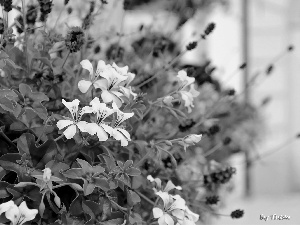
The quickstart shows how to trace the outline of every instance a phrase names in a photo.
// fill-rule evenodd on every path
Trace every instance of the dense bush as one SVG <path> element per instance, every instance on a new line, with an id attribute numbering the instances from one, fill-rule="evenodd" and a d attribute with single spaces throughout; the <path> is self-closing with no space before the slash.
<path id="1" fill-rule="evenodd" d="M 214 68 L 209 61 L 201 66 L 177 64 L 179 57 L 196 48 L 199 40 L 205 41 L 216 27 L 214 23 L 209 23 L 198 41 L 190 42 L 182 52 L 172 39 L 164 34 L 155 32 L 145 27 L 138 28 L 139 37 L 131 40 L 131 46 L 123 46 L 120 40 L 123 34 L 115 33 L 119 41 L 99 41 L 89 33 L 92 22 L 101 10 L 105 10 L 106 1 L 91 1 L 87 15 L 82 22 L 82 26 L 68 27 L 67 32 L 48 27 L 46 21 L 53 8 L 52 1 L 43 0 L 18 7 L 5 0 L 0 2 L 5 12 L 9 12 L 12 7 L 19 11 L 15 24 L 18 35 L 14 34 L 13 29 L 8 23 L 6 13 L 1 21 L 1 36 L 0 143 L 1 147 L 0 172 L 1 223 L 24 224 L 114 224 L 194 224 L 216 214 L 222 188 L 237 171 L 226 162 L 230 155 L 245 150 L 258 135 L 254 132 L 256 124 L 260 122 L 256 109 L 239 102 L 234 90 L 227 90 L 212 75 Z M 229 214 L 233 219 L 243 216 L 243 210 L 236 210 Z M 72 1 L 66 1 L 64 10 L 72 14 Z"/>

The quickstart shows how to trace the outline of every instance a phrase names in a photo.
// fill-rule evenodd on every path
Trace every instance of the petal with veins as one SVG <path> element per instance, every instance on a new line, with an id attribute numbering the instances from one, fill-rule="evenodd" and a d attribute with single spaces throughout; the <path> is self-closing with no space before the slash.
<path id="1" fill-rule="evenodd" d="M 104 129 L 100 126 L 98 126 L 97 131 L 97 136 L 100 142 L 101 141 L 106 141 L 108 138 L 108 136 Z"/>
<path id="2" fill-rule="evenodd" d="M 10 220 L 11 221 L 13 225 L 17 225 L 18 222 L 20 218 L 20 211 L 17 205 L 13 204 L 15 205 L 13 205 L 7 210 L 5 214 L 6 218 Z"/>
<path id="3" fill-rule="evenodd" d="M 89 123 L 87 127 L 86 125 L 86 132 L 87 132 L 91 135 L 95 135 L 97 133 L 98 125 L 95 123 Z"/>
<path id="4" fill-rule="evenodd" d="M 73 138 L 76 133 L 77 129 L 77 126 L 76 125 L 72 125 L 68 127 L 63 133 L 67 139 L 69 139 Z"/>
<path id="5" fill-rule="evenodd" d="M 60 130 L 72 124 L 74 124 L 74 121 L 68 120 L 60 120 L 57 122 L 57 126 L 59 130 Z"/>
<path id="6" fill-rule="evenodd" d="M 166 223 L 166 224 L 170 225 L 174 225 L 174 221 L 170 215 L 168 214 L 164 214 L 164 219 Z"/>
<path id="7" fill-rule="evenodd" d="M 23 222 L 19 221 L 20 222 L 22 222 L 18 224 L 21 225 L 26 222 L 29 221 L 33 220 L 36 216 L 38 212 L 38 210 L 36 209 L 29 209 L 27 206 L 25 201 L 24 201 L 20 204 L 19 208 L 21 217 L 24 216 L 26 217 L 21 221 Z"/>
<path id="8" fill-rule="evenodd" d="M 103 60 L 99 60 L 97 66 L 97 68 L 95 74 L 96 79 L 99 75 L 100 76 L 101 73 L 107 69 L 108 65 L 107 66 Z"/>
<path id="9" fill-rule="evenodd" d="M 82 93 L 86 93 L 89 89 L 92 84 L 92 82 L 90 81 L 82 80 L 78 82 L 78 87 L 79 89 Z"/>

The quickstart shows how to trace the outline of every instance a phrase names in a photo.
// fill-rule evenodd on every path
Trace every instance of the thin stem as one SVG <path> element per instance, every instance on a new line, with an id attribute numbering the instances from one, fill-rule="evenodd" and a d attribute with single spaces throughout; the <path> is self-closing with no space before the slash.
<path id="1" fill-rule="evenodd" d="M 24 44 L 26 59 L 25 58 L 26 62 L 27 70 L 28 71 L 30 70 L 29 65 L 28 59 L 27 55 L 28 57 L 27 44 L 27 32 L 25 27 L 26 25 L 26 21 L 25 6 L 25 0 L 22 0 L 22 12 L 23 22 L 24 30 L 23 28 L 24 36 Z"/>
<path id="2" fill-rule="evenodd" d="M 134 167 L 138 167 L 139 166 L 143 163 L 145 159 L 147 159 L 150 154 L 152 153 L 151 149 L 149 149 L 149 151 L 140 159 L 141 160 L 137 162 Z"/>
<path id="3" fill-rule="evenodd" d="M 203 155 L 205 156 L 203 157 L 206 157 L 210 155 L 221 148 L 223 145 L 223 143 L 220 143 L 216 145 Z"/>
<path id="4" fill-rule="evenodd" d="M 64 137 L 64 134 L 62 134 L 57 138 L 53 140 L 56 142 Z"/>
<path id="5" fill-rule="evenodd" d="M 148 197 L 144 195 L 140 192 L 136 190 L 134 191 L 145 200 L 150 203 L 150 204 L 155 205 L 155 202 L 154 202 L 148 198 Z"/>
<path id="6" fill-rule="evenodd" d="M 0 128 L 0 133 L 4 139 L 16 148 L 18 147 L 6 136 L 6 135 L 3 131 L 1 127 Z"/>
<path id="7" fill-rule="evenodd" d="M 70 51 L 68 51 L 68 52 L 61 67 L 62 68 L 63 68 L 70 54 Z"/>

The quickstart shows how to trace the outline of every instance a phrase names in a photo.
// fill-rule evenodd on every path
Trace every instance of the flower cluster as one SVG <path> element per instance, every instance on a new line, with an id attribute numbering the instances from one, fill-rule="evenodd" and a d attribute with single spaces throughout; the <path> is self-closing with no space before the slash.
<path id="1" fill-rule="evenodd" d="M 68 108 L 71 114 L 71 118 L 66 116 L 64 120 L 59 120 L 57 123 L 57 127 L 61 130 L 66 128 L 63 133 L 66 138 L 69 139 L 73 138 L 78 131 L 82 132 L 86 132 L 92 135 L 97 135 L 99 141 L 105 141 L 108 139 L 108 135 L 113 138 L 120 141 L 122 146 L 127 146 L 130 140 L 130 135 L 121 125 L 124 121 L 128 119 L 134 115 L 134 113 L 125 113 L 119 110 L 115 102 L 112 103 L 112 109 L 108 107 L 105 103 L 101 103 L 98 97 L 96 97 L 90 102 L 90 106 L 86 106 L 79 110 L 79 106 L 80 100 L 76 99 L 71 102 L 66 102 L 63 98 L 62 103 Z M 95 114 L 94 118 L 91 123 L 82 120 L 82 116 L 86 113 Z M 105 119 L 116 112 L 116 118 L 113 123 L 113 121 L 106 122 Z"/>
<path id="2" fill-rule="evenodd" d="M 150 174 L 147 178 L 150 182 L 154 182 L 156 187 L 153 189 L 156 195 L 160 197 L 163 203 L 160 207 L 153 207 L 153 215 L 155 219 L 158 219 L 158 225 L 167 225 L 174 224 L 174 221 L 176 221 L 176 225 L 194 225 L 199 219 L 199 215 L 192 212 L 188 207 L 185 200 L 179 195 L 172 195 L 168 193 L 170 191 L 174 189 L 181 190 L 183 189 L 179 186 L 176 186 L 169 180 L 164 189 L 162 189 L 161 185 L 161 181 L 158 177 L 154 179 Z"/>
<path id="3" fill-rule="evenodd" d="M 114 63 L 111 65 L 106 65 L 104 61 L 101 60 L 98 62 L 96 71 L 94 72 L 93 66 L 89 60 L 84 60 L 80 62 L 84 69 L 88 70 L 90 74 L 88 80 L 83 80 L 79 81 L 78 86 L 79 90 L 83 93 L 86 93 L 92 85 L 96 89 L 101 89 L 102 93 L 101 92 L 101 97 L 104 103 L 116 102 L 117 107 L 121 107 L 123 101 L 121 97 L 124 96 L 128 98 L 132 96 L 135 98 L 136 94 L 132 92 L 132 90 L 129 85 L 134 78 L 135 74 L 128 72 L 128 66 L 123 67 L 119 67 Z"/>

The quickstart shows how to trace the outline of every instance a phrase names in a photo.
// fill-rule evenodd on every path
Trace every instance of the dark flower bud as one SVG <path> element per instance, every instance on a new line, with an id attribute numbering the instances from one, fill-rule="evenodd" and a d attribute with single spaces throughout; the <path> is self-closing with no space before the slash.
<path id="1" fill-rule="evenodd" d="M 94 49 L 94 53 L 97 54 L 100 52 L 101 48 L 98 44 Z"/>
<path id="2" fill-rule="evenodd" d="M 293 51 L 294 50 L 294 46 L 293 45 L 289 45 L 291 46 L 288 46 L 288 51 Z"/>
<path id="3" fill-rule="evenodd" d="M 38 14 L 37 10 L 37 6 L 33 5 L 28 5 L 27 10 L 26 16 L 26 20 L 27 24 L 29 24 L 34 25 L 36 21 Z"/>
<path id="4" fill-rule="evenodd" d="M 214 135 L 220 131 L 220 127 L 218 125 L 215 125 L 211 126 L 208 130 L 210 135 Z"/>
<path id="5" fill-rule="evenodd" d="M 269 65 L 266 71 L 266 75 L 268 75 L 272 73 L 274 68 L 274 67 L 271 63 L 270 67 Z"/>
<path id="6" fill-rule="evenodd" d="M 22 34 L 24 29 L 24 24 L 22 15 L 20 15 L 15 19 L 16 21 L 16 29 L 19 34 Z"/>
<path id="7" fill-rule="evenodd" d="M 83 44 L 84 44 L 85 40 L 85 35 L 83 31 L 80 27 L 71 27 L 67 34 L 66 38 L 65 39 L 65 44 L 67 48 L 71 53 L 79 51 Z"/>
<path id="8" fill-rule="evenodd" d="M 232 139 L 230 137 L 226 137 L 223 141 L 223 145 L 229 145 L 231 143 Z"/>
<path id="9" fill-rule="evenodd" d="M 198 43 L 196 42 L 198 41 L 196 41 L 189 43 L 186 47 L 187 51 L 188 51 L 192 50 L 196 48 Z"/>
<path id="10" fill-rule="evenodd" d="M 3 7 L 4 11 L 8 12 L 12 10 L 12 0 L 4 0 L 3 6 L 4 8 Z"/>
<path id="11" fill-rule="evenodd" d="M 93 1 L 90 3 L 90 7 L 89 12 L 92 13 L 93 13 L 93 12 L 95 8 L 95 1 Z"/>
<path id="12" fill-rule="evenodd" d="M 227 89 L 227 94 L 228 96 L 232 96 L 235 95 L 235 90 L 233 89 L 229 89 L 228 91 Z"/>
<path id="13" fill-rule="evenodd" d="M 247 64 L 248 63 L 244 63 L 240 65 L 239 69 L 241 69 L 241 70 L 246 68 Z"/>
<path id="14" fill-rule="evenodd" d="M 109 3 L 105 0 L 101 0 L 102 4 L 107 4 Z"/>
<path id="15" fill-rule="evenodd" d="M 237 219 L 243 217 L 244 213 L 244 210 L 236 209 L 238 210 L 233 211 L 230 216 L 234 219 Z"/>
<path id="16" fill-rule="evenodd" d="M 215 28 L 215 23 L 212 23 L 208 24 L 208 26 L 206 28 L 204 32 L 206 36 L 210 34 Z"/>
<path id="17" fill-rule="evenodd" d="M 143 24 L 139 27 L 139 31 L 142 31 L 144 29 L 144 25 Z"/>
<path id="18" fill-rule="evenodd" d="M 65 0 L 64 3 L 64 5 L 67 5 L 69 2 L 69 0 Z"/>
<path id="19" fill-rule="evenodd" d="M 3 34 L 4 33 L 4 29 L 5 27 L 4 22 L 2 18 L 0 18 L 0 34 Z"/>
<path id="20" fill-rule="evenodd" d="M 4 4 L 4 0 L 0 0 L 0 5 L 3 6 Z"/>
<path id="21" fill-rule="evenodd" d="M 206 197 L 206 199 L 205 204 L 209 205 L 213 205 L 218 203 L 219 201 L 219 196 L 213 195 L 215 196 L 210 196 Z"/>
<path id="22" fill-rule="evenodd" d="M 67 9 L 67 13 L 70 14 L 71 14 L 73 10 L 72 7 L 68 7 Z"/>

